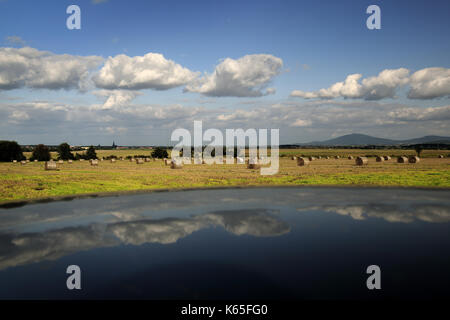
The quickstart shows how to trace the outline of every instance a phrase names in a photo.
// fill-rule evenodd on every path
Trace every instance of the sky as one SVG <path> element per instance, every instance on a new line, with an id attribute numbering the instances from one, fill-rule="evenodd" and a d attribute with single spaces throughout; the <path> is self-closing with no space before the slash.
<path id="1" fill-rule="evenodd" d="M 14 140 L 22 144 L 56 144 L 67 142 L 73 145 L 136 145 L 168 145 L 174 128 L 192 129 L 194 120 L 203 121 L 203 129 L 279 129 L 281 144 L 323 140 L 351 133 L 362 133 L 384 138 L 405 139 L 429 135 L 450 136 L 450 1 L 378 1 L 374 0 L 310 1 L 213 1 L 138 1 L 100 0 L 44 1 L 0 0 L 0 140 Z M 369 29 L 365 21 L 372 15 L 365 10 L 371 5 L 378 5 L 381 13 L 381 29 Z M 72 15 L 65 10 L 74 3 L 80 7 L 80 29 L 68 29 L 66 21 Z"/>

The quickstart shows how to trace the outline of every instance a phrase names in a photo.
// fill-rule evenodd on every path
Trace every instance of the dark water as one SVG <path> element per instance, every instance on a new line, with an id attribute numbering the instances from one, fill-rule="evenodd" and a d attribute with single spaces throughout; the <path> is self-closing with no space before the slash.
<path id="1" fill-rule="evenodd" d="M 450 191 L 393 189 L 323 188 L 258 188 L 187 191 L 85 199 L 38 204 L 0 210 L 0 298 L 55 298 L 60 299 L 87 298 L 204 299 L 359 299 L 450 298 Z M 81 290 L 68 290 L 66 286 L 66 267 L 77 264 L 81 269 Z M 381 290 L 368 290 L 366 269 L 370 264 L 381 267 Z"/>

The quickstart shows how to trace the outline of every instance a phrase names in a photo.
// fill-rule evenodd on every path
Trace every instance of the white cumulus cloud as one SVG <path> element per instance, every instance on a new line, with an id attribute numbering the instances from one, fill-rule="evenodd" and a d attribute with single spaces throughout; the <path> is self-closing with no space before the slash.
<path id="1" fill-rule="evenodd" d="M 212 96 L 221 97 L 225 96 L 244 97 L 256 97 L 275 93 L 274 88 L 266 88 L 276 75 L 280 74 L 283 63 L 282 59 L 269 54 L 255 54 L 253 55 L 247 55 L 236 60 L 235 59 L 227 58 L 218 65 L 212 74 L 206 74 L 202 77 L 188 84 L 185 88 L 185 92 L 197 92 L 207 96 Z"/>
<path id="2" fill-rule="evenodd" d="M 393 98 L 398 88 L 408 83 L 409 70 L 405 68 L 401 68 L 397 69 L 385 69 L 376 76 L 366 78 L 361 81 L 362 75 L 360 74 L 354 74 L 348 75 L 346 79 L 342 82 L 337 82 L 328 88 L 324 88 L 317 91 L 307 92 L 299 90 L 295 90 L 291 92 L 291 97 L 299 97 L 307 99 L 315 99 L 313 98 L 325 99 L 340 98 L 338 97 L 353 99 L 378 100 L 385 98 Z"/>
<path id="3" fill-rule="evenodd" d="M 59 55 L 46 51 L 42 51 L 28 47 L 22 48 L 0 48 L 0 90 L 4 90 L 24 87 L 54 89 L 74 89 L 85 90 L 88 82 L 91 70 L 99 65 L 103 59 L 97 56 L 88 56 L 84 57 L 65 54 Z"/>
<path id="4" fill-rule="evenodd" d="M 431 99 L 441 97 L 450 96 L 450 68 L 443 68 L 435 67 L 433 68 L 426 68 L 418 71 L 412 74 L 410 78 L 410 84 L 411 88 L 408 94 L 408 98 L 419 99 Z"/>
<path id="5" fill-rule="evenodd" d="M 122 54 L 113 57 L 109 57 L 101 69 L 93 78 L 93 80 L 97 87 L 107 89 L 129 89 L 133 90 L 146 89 L 165 90 L 183 85 L 194 79 L 198 74 L 172 61 L 165 58 L 162 54 L 156 53 L 147 53 L 146 55 L 132 57 Z"/>

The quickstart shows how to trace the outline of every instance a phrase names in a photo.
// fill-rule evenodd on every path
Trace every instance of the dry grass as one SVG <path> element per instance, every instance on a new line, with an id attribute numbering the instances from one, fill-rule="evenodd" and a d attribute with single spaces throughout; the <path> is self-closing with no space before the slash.
<path id="1" fill-rule="evenodd" d="M 162 160 L 146 162 L 137 166 L 136 162 L 120 161 L 113 163 L 106 161 L 99 161 L 98 167 L 92 167 L 88 161 L 58 164 L 59 171 L 45 171 L 43 162 L 23 164 L 15 163 L 0 163 L 0 202 L 16 200 L 89 193 L 133 190 L 224 186 L 267 185 L 363 185 L 431 187 L 450 187 L 450 158 L 438 159 L 437 154 L 446 154 L 442 151 L 436 151 L 435 157 L 424 157 L 418 164 L 398 164 L 395 158 L 382 162 L 376 162 L 374 157 L 369 157 L 369 164 L 361 167 L 355 165 L 355 160 L 342 159 L 321 159 L 310 162 L 309 166 L 299 167 L 296 160 L 286 157 L 280 158 L 280 169 L 277 175 L 269 176 L 261 176 L 259 170 L 249 170 L 245 164 L 223 165 L 185 165 L 179 170 L 171 170 Z M 297 155 L 324 155 L 321 150 L 313 149 L 303 150 L 281 150 L 281 152 Z M 330 152 L 325 155 L 368 155 L 371 150 L 340 150 L 342 153 Z M 99 156 L 105 152 L 105 156 L 120 153 L 120 157 L 130 154 L 146 154 L 140 150 L 135 150 L 131 153 L 122 153 L 126 150 L 98 152 Z M 393 152 L 380 152 L 375 154 L 396 156 Z"/>

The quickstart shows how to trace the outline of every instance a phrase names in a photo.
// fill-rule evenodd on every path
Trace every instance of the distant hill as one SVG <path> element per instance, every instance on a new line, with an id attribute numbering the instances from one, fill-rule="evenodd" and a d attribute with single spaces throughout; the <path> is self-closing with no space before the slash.
<path id="1" fill-rule="evenodd" d="M 430 144 L 436 143 L 443 144 L 450 144 L 450 137 L 434 136 L 424 136 L 424 137 L 406 140 L 396 140 L 380 138 L 375 137 L 363 134 L 350 134 L 328 140 L 322 141 L 316 141 L 307 143 L 299 144 L 298 145 L 330 146 L 354 146 L 377 145 L 395 145 Z"/>

